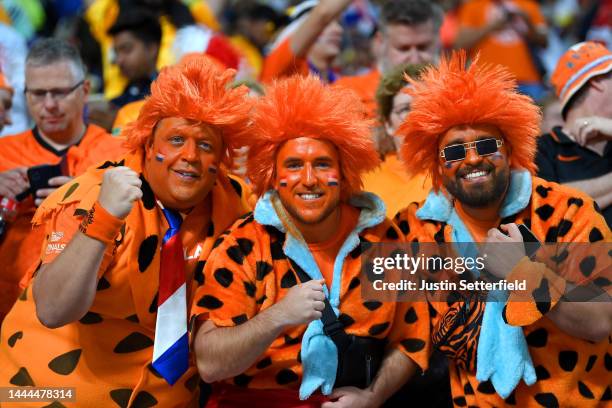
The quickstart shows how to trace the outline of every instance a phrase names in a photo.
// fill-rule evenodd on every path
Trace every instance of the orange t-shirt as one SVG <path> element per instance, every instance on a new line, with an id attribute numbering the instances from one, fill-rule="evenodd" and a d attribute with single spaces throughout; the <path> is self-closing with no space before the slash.
<path id="1" fill-rule="evenodd" d="M 305 76 L 309 74 L 309 69 L 307 61 L 305 58 L 297 57 L 293 52 L 291 48 L 290 41 L 291 37 L 289 36 L 277 46 L 271 51 L 269 55 L 265 57 L 260 77 L 260 81 L 266 83 L 270 83 L 277 78 L 299 74 Z"/>
<path id="2" fill-rule="evenodd" d="M 376 91 L 381 79 L 381 72 L 377 69 L 372 69 L 366 74 L 354 76 L 344 76 L 338 79 L 334 84 L 334 86 L 343 87 L 350 89 L 356 92 L 367 110 L 368 118 L 373 119 L 377 117 Z"/>
<path id="3" fill-rule="evenodd" d="M 328 287 L 331 287 L 333 280 L 333 271 L 335 260 L 340 249 L 351 231 L 356 227 L 360 211 L 349 205 L 343 204 L 341 208 L 340 221 L 336 234 L 331 238 L 325 242 L 309 244 L 308 246 L 315 260 Z"/>
<path id="4" fill-rule="evenodd" d="M 390 218 L 394 217 L 397 212 L 406 207 L 413 202 L 420 202 L 426 198 L 431 188 L 431 180 L 423 175 L 410 176 L 396 154 L 389 154 L 377 169 L 368 173 L 363 176 L 363 190 L 374 193 L 382 199 L 386 206 L 386 215 Z"/>
<path id="5" fill-rule="evenodd" d="M 8 83 L 8 82 L 2 72 L 0 72 L 0 89 L 5 89 L 10 91 L 11 93 L 12 91 L 12 89 Z"/>
<path id="6" fill-rule="evenodd" d="M 121 156 L 125 150 L 122 139 L 114 138 L 107 134 L 105 130 L 95 125 L 89 125 L 85 134 L 79 143 L 63 151 L 57 151 L 43 141 L 34 130 L 29 130 L 19 134 L 5 137 L 0 139 L 0 172 L 10 170 L 19 167 L 28 167 L 44 164 L 57 164 L 65 156 L 68 169 L 68 175 L 75 176 L 82 174 L 87 168 L 97 163 L 107 160 L 113 160 Z M 0 244 L 0 323 L 9 311 L 24 286 L 20 286 L 20 281 L 27 271 L 36 266 L 44 237 L 44 232 L 39 230 L 33 231 L 29 223 L 36 209 L 33 202 L 32 198 L 28 198 L 19 204 L 18 218 L 8 226 L 5 237 Z"/>
<path id="7" fill-rule="evenodd" d="M 495 228 L 499 225 L 500 218 L 493 220 L 483 220 L 474 218 L 469 215 L 463 208 L 459 200 L 455 200 L 455 208 L 460 218 L 461 219 L 473 238 L 475 242 L 484 242 L 486 239 L 487 233 L 490 229 Z"/>
<path id="8" fill-rule="evenodd" d="M 474 53 L 479 52 L 482 61 L 506 66 L 515 76 L 519 82 L 539 82 L 541 79 L 532 58 L 526 41 L 517 30 L 524 31 L 528 28 L 519 26 L 515 29 L 509 26 L 485 37 L 474 49 Z M 469 29 L 478 29 L 482 28 L 499 17 L 503 11 L 493 0 L 472 0 L 461 6 L 458 17 L 460 26 Z M 528 15 L 532 24 L 538 28 L 546 28 L 546 23 L 537 3 L 531 0 L 514 0 L 502 2 L 508 8 L 518 8 Z"/>

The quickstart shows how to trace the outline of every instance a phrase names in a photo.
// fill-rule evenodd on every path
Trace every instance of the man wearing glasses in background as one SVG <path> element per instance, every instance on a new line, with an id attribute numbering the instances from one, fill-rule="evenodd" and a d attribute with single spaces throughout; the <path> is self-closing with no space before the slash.
<path id="1" fill-rule="evenodd" d="M 30 220 L 37 206 L 52 192 L 75 176 L 85 171 L 88 167 L 101 161 L 114 159 L 123 153 L 122 141 L 111 137 L 101 127 L 85 124 L 84 109 L 90 83 L 85 78 L 85 71 L 77 50 L 65 42 L 55 39 L 43 39 L 32 46 L 26 59 L 25 88 L 27 106 L 35 124 L 34 128 L 22 133 L 0 139 L 0 196 L 17 201 L 17 217 L 7 225 L 6 230 L 0 238 L 0 324 L 20 293 L 20 280 L 34 268 L 44 237 L 31 231 Z M 29 167 L 40 165 L 55 165 L 61 163 L 62 175 L 48 178 L 47 187 L 31 192 L 27 171 Z"/>

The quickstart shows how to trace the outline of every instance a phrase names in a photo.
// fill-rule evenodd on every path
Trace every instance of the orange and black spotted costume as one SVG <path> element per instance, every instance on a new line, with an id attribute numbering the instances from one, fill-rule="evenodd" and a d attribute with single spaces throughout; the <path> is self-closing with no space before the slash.
<path id="1" fill-rule="evenodd" d="M 51 262 L 69 242 L 97 198 L 105 168 L 123 164 L 140 173 L 143 184 L 143 199 L 136 202 L 114 246 L 110 245 L 106 251 L 99 273 L 96 297 L 88 313 L 80 320 L 56 329 L 47 329 L 37 319 L 31 284 L 24 292 L 4 321 L 0 343 L 0 385 L 5 386 L 76 386 L 77 403 L 62 402 L 65 406 L 84 407 L 139 406 L 186 406 L 197 398 L 198 372 L 193 364 L 172 388 L 151 367 L 157 310 L 157 292 L 159 284 L 160 242 L 168 226 L 151 190 L 142 174 L 142 157 L 131 155 L 121 162 L 108 163 L 97 169 L 92 169 L 61 188 L 51 196 L 37 212 L 34 222 L 47 236 L 42 262 Z M 203 266 L 218 236 L 239 217 L 250 210 L 247 201 L 249 191 L 242 183 L 219 172 L 217 181 L 212 191 L 212 217 L 210 223 L 204 223 L 204 204 L 193 209 L 185 219 L 181 231 L 181 237 L 187 255 L 186 276 L 188 300 L 203 282 Z"/>
<path id="2" fill-rule="evenodd" d="M 524 303 L 509 301 L 505 308 L 504 319 L 509 325 L 522 327 L 538 381 L 529 387 L 521 381 L 512 394 L 504 400 L 495 391 L 490 381 L 480 382 L 476 379 L 476 352 L 485 304 L 477 301 L 459 302 L 449 305 L 445 302 L 431 302 L 430 314 L 433 342 L 440 337 L 459 319 L 465 319 L 465 323 L 455 327 L 447 341 L 439 349 L 453 361 L 450 370 L 453 400 L 455 407 L 470 406 L 488 407 L 495 406 L 538 407 L 545 406 L 570 406 L 591 407 L 604 406 L 612 401 L 612 389 L 609 381 L 612 374 L 612 347 L 610 337 L 596 344 L 570 336 L 562 331 L 542 313 L 551 309 L 559 298 L 558 294 L 551 293 L 551 304 L 545 305 L 528 302 Z M 502 219 L 501 223 L 512 222 L 527 225 L 541 242 L 610 242 L 612 235 L 603 218 L 597 211 L 595 202 L 583 193 L 533 177 L 528 205 L 519 212 Z M 430 216 L 433 210 L 432 202 L 441 196 L 432 194 L 425 202 L 412 204 L 398 214 L 395 220 L 410 241 L 429 242 L 453 242 L 457 240 L 453 226 L 446 222 Z M 576 277 L 576 281 L 582 281 L 591 271 L 579 271 L 578 262 L 576 266 L 577 273 L 586 275 Z M 612 292 L 609 280 L 606 290 Z"/>
<path id="3" fill-rule="evenodd" d="M 313 277 L 313 271 L 307 268 L 308 247 L 299 245 L 291 233 L 287 232 L 269 201 L 277 194 L 271 189 L 258 202 L 254 214 L 236 222 L 228 234 L 223 235 L 218 246 L 211 255 L 205 269 L 206 284 L 197 290 L 192 311 L 195 316 L 205 314 L 218 327 L 229 327 L 242 324 L 281 300 L 292 286 L 301 282 L 296 272 L 299 267 Z M 427 363 L 425 350 L 426 338 L 420 337 L 422 333 L 427 333 L 426 304 L 383 302 L 362 298 L 361 286 L 367 284 L 360 275 L 363 250 L 372 243 L 384 241 L 397 242 L 401 240 L 399 230 L 391 221 L 385 218 L 384 205 L 375 195 L 364 194 L 353 197 L 349 203 L 360 211 L 359 220 L 345 241 L 336 259 L 334 276 L 328 296 L 348 334 L 388 339 L 388 347 L 397 347 L 420 366 L 425 367 Z M 287 330 L 273 342 L 269 348 L 252 367 L 227 382 L 232 385 L 254 389 L 293 389 L 296 394 L 302 380 L 303 368 L 300 354 L 307 325 L 299 325 Z M 339 291 L 339 303 L 333 301 L 333 291 Z M 330 357 L 318 356 L 323 360 Z"/>

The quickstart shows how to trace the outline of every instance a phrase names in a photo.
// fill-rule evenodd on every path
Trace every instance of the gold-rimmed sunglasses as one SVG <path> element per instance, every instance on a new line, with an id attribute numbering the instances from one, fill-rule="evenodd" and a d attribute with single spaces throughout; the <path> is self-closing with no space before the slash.
<path id="1" fill-rule="evenodd" d="M 468 149 L 476 149 L 478 155 L 483 156 L 494 154 L 503 144 L 503 140 L 494 138 L 489 138 L 470 142 L 456 144 L 445 147 L 440 153 L 440 157 L 444 159 L 446 163 L 464 160 L 466 157 Z"/>

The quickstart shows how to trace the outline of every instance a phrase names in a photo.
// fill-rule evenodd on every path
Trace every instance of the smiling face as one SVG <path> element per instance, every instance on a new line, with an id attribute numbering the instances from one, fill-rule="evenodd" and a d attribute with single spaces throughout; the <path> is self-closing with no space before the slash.
<path id="1" fill-rule="evenodd" d="M 334 145 L 326 141 L 305 137 L 301 137 L 285 142 L 278 151 L 276 158 L 276 168 L 274 185 L 279 194 L 280 200 L 299 229 L 302 225 L 310 226 L 322 223 L 340 207 L 340 193 L 341 173 L 338 152 Z"/>
<path id="2" fill-rule="evenodd" d="M 475 148 L 467 149 L 465 159 L 447 163 L 444 158 L 439 157 L 439 170 L 444 187 L 458 200 L 464 205 L 476 208 L 483 208 L 495 205 L 501 201 L 505 195 L 510 181 L 510 162 L 508 152 L 505 145 L 501 145 L 495 153 L 485 156 L 480 156 Z M 503 140 L 502 135 L 496 127 L 485 125 L 477 125 L 473 126 L 459 126 L 449 129 L 441 138 L 439 142 L 439 152 L 449 146 L 492 138 Z"/>
<path id="3" fill-rule="evenodd" d="M 190 209 L 204 200 L 212 188 L 216 179 L 216 173 L 222 157 L 223 145 L 220 134 L 214 129 L 205 125 L 196 125 L 185 119 L 172 117 L 161 120 L 155 129 L 152 142 L 145 147 L 145 175 L 155 195 L 162 203 L 166 207 L 177 210 L 183 210 Z"/>

